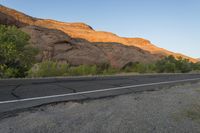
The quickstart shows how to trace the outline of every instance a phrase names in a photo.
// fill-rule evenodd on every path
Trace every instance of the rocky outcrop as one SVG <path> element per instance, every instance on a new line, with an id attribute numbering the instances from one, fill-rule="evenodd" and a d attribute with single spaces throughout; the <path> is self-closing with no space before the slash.
<path id="1" fill-rule="evenodd" d="M 1 24 L 10 25 L 14 25 L 18 27 L 20 27 L 28 25 L 32 25 L 37 19 L 34 18 L 24 14 L 15 10 L 5 7 L 1 5 L 0 6 L 0 22 Z"/>
<path id="2" fill-rule="evenodd" d="M 80 39 L 76 39 L 72 38 L 65 33 L 61 31 L 57 30 L 44 28 L 36 26 L 26 26 L 20 29 L 27 33 L 32 37 L 30 41 L 33 46 L 39 48 L 41 52 L 40 53 L 37 57 L 38 62 L 39 61 L 48 60 L 57 60 L 62 62 L 66 62 L 72 65 L 76 65 L 87 64 L 91 65 L 108 63 L 117 68 L 121 68 L 127 64 L 131 62 L 149 62 L 154 61 L 158 59 L 157 56 L 151 54 L 136 47 L 131 47 L 127 46 L 117 43 L 93 43 L 86 41 L 88 40 Z"/>
<path id="3" fill-rule="evenodd" d="M 151 62 L 159 59 L 167 55 L 173 55 L 176 57 L 181 56 L 190 59 L 190 61 L 197 62 L 197 60 L 183 55 L 174 53 L 161 48 L 159 48 L 154 45 L 149 41 L 141 38 L 126 38 L 120 37 L 112 33 L 106 32 L 96 31 L 91 27 L 83 23 L 66 23 L 53 20 L 46 19 L 42 19 L 34 18 L 9 8 L 0 5 L 0 23 L 8 25 L 15 25 L 19 27 L 31 36 L 31 42 L 34 46 L 39 48 L 42 52 L 36 58 L 41 61 L 44 60 L 51 59 L 68 62 L 73 65 L 88 64 L 92 64 L 109 63 L 115 67 L 122 67 L 128 63 L 137 61 L 142 62 Z"/>

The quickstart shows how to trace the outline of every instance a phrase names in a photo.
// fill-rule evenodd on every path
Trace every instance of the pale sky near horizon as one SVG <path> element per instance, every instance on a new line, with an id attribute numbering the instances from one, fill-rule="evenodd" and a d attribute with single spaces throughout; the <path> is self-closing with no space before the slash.
<path id="1" fill-rule="evenodd" d="M 200 57 L 200 0 L 59 0 L 55 1 L 51 0 L 0 0 L 0 4 L 23 12 L 31 16 L 42 18 L 46 18 L 53 19 L 66 22 L 82 22 L 86 23 L 91 26 L 96 30 L 112 32 L 120 36 L 127 37 L 141 37 L 149 40 L 157 46 L 176 52 L 182 53 L 195 58 Z"/>

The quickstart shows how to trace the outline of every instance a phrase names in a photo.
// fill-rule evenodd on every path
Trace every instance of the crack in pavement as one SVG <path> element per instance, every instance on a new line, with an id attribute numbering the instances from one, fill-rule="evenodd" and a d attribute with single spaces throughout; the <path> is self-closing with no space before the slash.
<path id="1" fill-rule="evenodd" d="M 56 84 L 53 85 L 60 87 L 74 91 L 72 92 L 75 93 L 77 92 L 75 89 L 67 87 L 62 85 Z"/>
<path id="2" fill-rule="evenodd" d="M 65 88 L 66 89 L 72 90 L 74 92 L 72 93 L 77 93 L 77 90 L 76 90 L 72 88 L 67 87 L 62 85 L 54 84 L 54 85 Z M 84 94 L 79 94 L 82 96 L 87 98 L 87 99 L 91 97 L 88 97 L 88 96 Z"/>
<path id="3" fill-rule="evenodd" d="M 18 99 L 21 99 L 21 97 L 16 94 L 15 93 L 16 89 L 17 89 L 23 84 L 19 84 L 15 86 L 11 91 L 11 95 Z"/>

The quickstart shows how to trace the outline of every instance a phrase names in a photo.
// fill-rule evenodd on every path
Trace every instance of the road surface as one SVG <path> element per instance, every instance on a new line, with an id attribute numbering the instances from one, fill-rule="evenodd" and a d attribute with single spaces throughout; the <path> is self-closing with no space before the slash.
<path id="1" fill-rule="evenodd" d="M 37 106 L 54 102 L 67 101 L 89 99 L 93 99 L 130 93 L 134 92 L 149 91 L 176 84 L 200 81 L 200 74 L 165 74 L 159 75 L 145 75 L 123 76 L 110 76 L 94 77 L 62 78 L 57 78 L 35 79 L 16 79 L 0 80 L 0 115 L 4 115 L 6 113 L 21 109 Z"/>

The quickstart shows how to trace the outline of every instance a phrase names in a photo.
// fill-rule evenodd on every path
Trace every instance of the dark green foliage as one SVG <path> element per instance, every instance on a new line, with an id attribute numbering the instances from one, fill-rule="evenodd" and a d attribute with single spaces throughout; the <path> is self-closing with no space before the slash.
<path id="1" fill-rule="evenodd" d="M 25 33 L 13 26 L 8 26 L 0 25 L 0 78 L 20 77 L 25 77 L 26 75 L 27 69 L 28 71 L 34 62 L 35 55 L 37 54 L 37 50 L 29 46 L 28 47 L 29 36 Z"/>
<path id="2" fill-rule="evenodd" d="M 102 63 L 102 64 L 97 65 L 97 73 L 100 74 L 104 71 L 109 70 L 107 69 L 111 68 L 110 64 L 106 63 Z"/>
<path id="3" fill-rule="evenodd" d="M 200 71 L 200 63 L 191 63 L 191 64 L 193 68 L 193 70 L 195 70 Z"/>
<path id="4" fill-rule="evenodd" d="M 102 63 L 104 64 L 100 64 L 96 66 L 97 68 L 97 74 L 109 75 L 117 73 L 119 73 L 120 70 L 112 67 L 111 65 L 107 63 Z"/>
<path id="5" fill-rule="evenodd" d="M 129 63 L 128 66 L 127 64 L 125 68 L 123 68 L 125 72 L 129 72 L 144 73 L 151 73 L 155 72 L 155 64 L 147 64 L 136 62 L 134 63 Z"/>
<path id="6" fill-rule="evenodd" d="M 167 56 L 169 57 L 165 57 L 165 58 L 161 60 L 156 62 L 156 71 L 159 73 L 165 73 L 163 72 L 168 73 L 174 73 L 176 70 L 176 59 L 172 56 Z"/>
<path id="7" fill-rule="evenodd" d="M 133 63 L 129 63 L 122 69 L 126 72 L 130 72 L 147 73 L 180 73 L 185 73 L 190 72 L 196 70 L 194 71 L 200 70 L 200 63 L 193 63 L 188 60 L 189 59 L 184 59 L 180 57 L 177 60 L 176 58 L 172 56 L 168 56 L 160 60 L 155 63 L 150 64 L 146 64 L 137 62 Z"/>
<path id="8" fill-rule="evenodd" d="M 184 59 L 180 57 L 177 59 L 176 59 L 172 56 L 168 56 L 161 60 L 156 63 L 156 68 L 157 72 L 162 73 L 164 72 L 169 73 L 179 72 L 180 73 L 185 73 L 189 72 L 193 70 L 193 67 L 191 62 L 188 61 L 190 60 Z"/>

